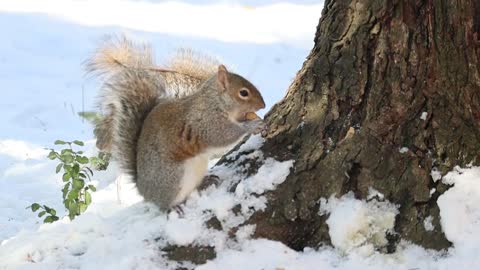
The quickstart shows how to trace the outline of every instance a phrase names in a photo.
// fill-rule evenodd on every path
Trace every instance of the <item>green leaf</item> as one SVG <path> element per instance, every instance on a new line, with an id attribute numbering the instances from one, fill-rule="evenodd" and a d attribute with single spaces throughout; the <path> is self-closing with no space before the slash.
<path id="1" fill-rule="evenodd" d="M 72 155 L 68 153 L 64 153 L 66 154 L 61 155 L 61 158 L 64 162 L 69 164 L 73 162 L 74 159 Z"/>
<path id="2" fill-rule="evenodd" d="M 70 206 L 71 200 L 69 199 L 65 199 L 63 202 L 66 209 L 69 209 L 69 204 Z"/>
<path id="3" fill-rule="evenodd" d="M 63 166 L 63 163 L 59 163 L 56 167 L 56 173 L 58 174 Z"/>
<path id="4" fill-rule="evenodd" d="M 67 172 L 63 174 L 62 178 L 65 183 L 67 181 L 71 178 L 70 173 Z"/>
<path id="5" fill-rule="evenodd" d="M 72 150 L 67 148 L 68 149 L 62 149 L 60 153 L 61 153 L 62 156 L 66 154 L 73 154 L 73 151 Z"/>
<path id="6" fill-rule="evenodd" d="M 51 208 L 47 211 L 50 215 L 55 216 L 56 214 L 56 210 L 52 208 Z"/>
<path id="7" fill-rule="evenodd" d="M 53 143 L 56 145 L 64 145 L 68 143 L 66 142 L 61 140 L 57 140 Z"/>
<path id="8" fill-rule="evenodd" d="M 41 217 L 46 214 L 46 211 L 41 211 L 40 213 L 39 211 L 38 217 Z"/>
<path id="9" fill-rule="evenodd" d="M 51 216 L 47 216 L 44 220 L 43 222 L 46 223 L 52 223 L 53 222 L 53 218 Z"/>
<path id="10" fill-rule="evenodd" d="M 83 203 L 79 203 L 79 209 L 80 213 L 78 214 L 85 212 L 88 206 L 87 204 Z"/>
<path id="11" fill-rule="evenodd" d="M 73 190 L 74 189 L 79 190 L 83 188 L 85 184 L 84 180 L 78 179 L 74 179 L 72 183 Z"/>
<path id="12" fill-rule="evenodd" d="M 56 216 L 48 216 L 44 219 L 44 223 L 52 223 L 60 219 Z"/>
<path id="13" fill-rule="evenodd" d="M 87 191 L 85 191 L 85 202 L 87 206 L 90 205 L 91 201 L 92 201 L 91 194 Z"/>
<path id="14" fill-rule="evenodd" d="M 72 220 L 72 214 L 73 216 L 77 215 L 79 209 L 78 208 L 78 204 L 75 202 L 71 202 L 69 205 L 69 209 L 68 207 L 69 212 L 69 216 Z"/>
<path id="15" fill-rule="evenodd" d="M 68 184 L 67 182 L 62 190 L 63 199 L 65 200 L 66 196 L 68 192 L 68 190 L 70 186 L 70 182 L 68 182 Z"/>
<path id="16" fill-rule="evenodd" d="M 80 146 L 84 146 L 84 143 L 83 142 L 78 140 L 74 140 L 73 143 Z"/>
<path id="17" fill-rule="evenodd" d="M 68 207 L 68 211 L 75 213 L 77 213 L 78 205 L 76 202 L 71 202 L 69 206 Z"/>
<path id="18" fill-rule="evenodd" d="M 80 163 L 81 164 L 86 164 L 90 161 L 89 160 L 87 157 L 83 156 L 77 156 L 76 159 L 76 161 Z"/>
<path id="19" fill-rule="evenodd" d="M 80 168 L 79 164 L 74 164 L 72 168 L 72 175 L 78 175 L 79 171 L 80 173 Z"/>
<path id="20" fill-rule="evenodd" d="M 33 212 L 37 211 L 40 207 L 41 206 L 37 203 L 33 203 L 31 206 L 32 212 Z"/>
<path id="21" fill-rule="evenodd" d="M 76 189 L 72 190 L 68 193 L 67 198 L 68 200 L 72 200 L 72 201 L 78 198 L 78 190 L 74 190 Z"/>
<path id="22" fill-rule="evenodd" d="M 57 153 L 56 152 L 52 150 L 48 155 L 47 157 L 51 160 L 53 160 L 57 157 Z"/>
<path id="23" fill-rule="evenodd" d="M 86 172 L 87 172 L 91 175 L 93 176 L 93 171 L 88 167 L 86 167 L 84 168 Z"/>
<path id="24" fill-rule="evenodd" d="M 94 193 L 96 191 L 96 187 L 92 185 L 88 185 L 89 189 L 93 191 Z"/>
<path id="25" fill-rule="evenodd" d="M 91 177 L 87 170 L 83 169 L 82 171 L 84 172 L 88 172 L 86 174 L 82 174 L 82 179 L 88 178 L 89 181 L 91 181 Z"/>
<path id="26" fill-rule="evenodd" d="M 70 165 L 66 165 L 65 163 L 64 168 L 65 172 L 66 172 L 70 173 L 72 169 L 72 166 Z"/>
<path id="27" fill-rule="evenodd" d="M 52 209 L 51 208 L 45 205 L 43 205 L 44 209 L 48 212 Z"/>

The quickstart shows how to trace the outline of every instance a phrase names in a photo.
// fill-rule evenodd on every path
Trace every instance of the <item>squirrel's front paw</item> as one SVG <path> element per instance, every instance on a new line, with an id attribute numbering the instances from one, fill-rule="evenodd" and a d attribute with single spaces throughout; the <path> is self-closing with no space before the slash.
<path id="1" fill-rule="evenodd" d="M 260 133 L 267 128 L 267 126 L 265 122 L 261 119 L 257 119 L 245 122 L 244 121 L 244 125 L 247 130 L 247 132 L 252 134 L 256 134 Z"/>

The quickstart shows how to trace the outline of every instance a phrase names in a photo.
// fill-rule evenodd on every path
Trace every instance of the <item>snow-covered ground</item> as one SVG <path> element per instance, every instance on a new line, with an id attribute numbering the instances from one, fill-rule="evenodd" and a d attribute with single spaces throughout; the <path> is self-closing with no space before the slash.
<path id="1" fill-rule="evenodd" d="M 246 152 L 262 164 L 256 175 L 245 178 L 242 167 L 235 168 L 222 166 L 211 168 L 223 181 L 217 186 L 191 195 L 183 209 L 185 215 L 179 216 L 175 211 L 169 214 L 161 213 L 153 206 L 144 202 L 128 179 L 119 177 L 120 185 L 115 182 L 117 169 L 112 165 L 108 171 L 94 175 L 99 189 L 94 195 L 92 204 L 86 213 L 71 222 L 66 218 L 56 223 L 44 225 L 38 223 L 38 218 L 23 207 L 33 201 L 40 201 L 61 209 L 60 195 L 61 181 L 53 175 L 54 165 L 42 158 L 42 148 L 31 145 L 11 145 L 23 151 L 11 156 L 14 161 L 5 174 L 9 180 L 2 180 L 0 187 L 0 227 L 0 269 L 175 269 L 178 265 L 170 262 L 162 256 L 161 248 L 168 244 L 186 245 L 191 244 L 209 245 L 215 248 L 217 257 L 196 269 L 240 269 L 349 269 L 477 269 L 480 259 L 480 168 L 457 169 L 445 176 L 441 181 L 454 186 L 439 198 L 442 228 L 454 247 L 444 252 L 429 251 L 404 241 L 396 253 L 387 255 L 375 251 L 385 244 L 385 232 L 391 232 L 398 207 L 385 201 L 361 201 L 348 194 L 340 198 L 322 198 L 319 215 L 330 214 L 327 222 L 334 247 L 324 247 L 297 252 L 278 242 L 262 239 L 250 239 L 254 226 L 243 226 L 236 234 L 236 238 L 230 241 L 227 236 L 229 229 L 241 223 L 255 211 L 260 211 L 265 207 L 266 199 L 262 195 L 265 191 L 273 189 L 285 179 L 294 161 L 279 162 L 263 156 L 257 149 L 264 141 L 258 136 L 253 136 L 238 152 Z M 215 230 L 206 226 L 205 222 L 215 215 L 222 224 L 222 230 Z M 231 209 L 238 204 L 242 205 L 240 212 Z M 94 148 L 91 141 L 87 147 Z M 235 191 L 228 192 L 233 186 Z M 31 158 L 25 159 L 26 153 Z"/>
<path id="2" fill-rule="evenodd" d="M 264 141 L 256 135 L 238 150 L 258 159 L 262 165 L 256 175 L 246 178 L 241 168 L 217 167 L 211 169 L 224 180 L 220 185 L 191 195 L 184 208 L 184 215 L 160 213 L 155 207 L 144 202 L 126 177 L 121 176 L 113 163 L 106 172 L 95 173 L 94 182 L 98 189 L 87 212 L 72 222 L 65 218 L 53 224 L 41 224 L 40 219 L 25 207 L 36 201 L 54 207 L 63 215 L 61 196 L 62 178 L 54 173 L 56 163 L 46 159 L 47 150 L 55 139 L 80 139 L 88 142 L 86 147 L 91 154 L 95 151 L 90 126 L 77 117 L 77 112 L 92 109 L 96 82 L 83 76 L 81 64 L 93 49 L 97 40 L 104 34 L 122 31 L 133 37 L 151 42 L 160 60 L 177 47 L 192 47 L 220 56 L 239 73 L 245 74 L 264 92 L 268 106 L 279 100 L 309 51 L 322 4 L 314 1 L 292 1 L 287 5 L 275 0 L 264 1 L 260 6 L 257 1 L 192 1 L 188 4 L 152 1 L 120 1 L 117 9 L 108 9 L 113 1 L 54 1 L 0 0 L 0 34 L 4 37 L 0 43 L 0 84 L 3 90 L 0 107 L 0 269 L 176 269 L 162 255 L 161 248 L 167 244 L 198 244 L 214 246 L 217 257 L 196 269 L 252 269 L 278 270 L 299 269 L 419 269 L 478 269 L 480 260 L 480 168 L 457 169 L 442 178 L 434 172 L 436 178 L 452 186 L 438 201 L 441 211 L 441 228 L 454 246 L 446 252 L 433 252 L 403 241 L 396 253 L 387 255 L 377 252 L 385 243 L 385 232 L 392 232 L 398 206 L 382 200 L 383 195 L 372 189 L 372 200 L 359 201 L 348 195 L 321 199 L 321 215 L 329 215 L 327 222 L 334 247 L 324 247 L 297 252 L 278 242 L 262 239 L 249 239 L 255 227 L 243 226 L 232 241 L 227 238 L 228 229 L 239 224 L 255 211 L 261 211 L 266 203 L 263 193 L 274 188 L 284 180 L 294 161 L 280 162 L 263 156 L 257 149 Z M 204 223 L 215 215 L 223 226 L 221 231 L 208 228 Z M 424 221 L 425 228 L 434 229 L 431 218 Z M 222 12 L 221 23 L 213 19 L 218 12 Z M 186 28 L 182 23 L 185 17 L 192 19 Z M 205 14 L 205 18 L 191 17 L 198 12 Z M 240 212 L 231 209 L 240 202 Z M 234 187 L 235 193 L 226 192 Z"/>

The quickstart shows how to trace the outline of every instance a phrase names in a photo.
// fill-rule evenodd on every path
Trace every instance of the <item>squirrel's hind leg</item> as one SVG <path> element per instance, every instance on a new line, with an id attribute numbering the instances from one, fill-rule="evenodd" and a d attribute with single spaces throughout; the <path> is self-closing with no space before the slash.
<path id="1" fill-rule="evenodd" d="M 161 210 L 168 210 L 173 204 L 173 202 L 180 191 L 179 181 L 181 181 L 183 171 L 180 169 L 182 168 L 180 164 L 169 164 L 163 160 L 158 160 L 155 162 L 148 163 L 149 165 L 144 168 L 141 166 L 138 167 L 137 178 L 137 188 L 146 201 L 154 202 Z M 155 163 L 155 167 L 151 165 Z"/>

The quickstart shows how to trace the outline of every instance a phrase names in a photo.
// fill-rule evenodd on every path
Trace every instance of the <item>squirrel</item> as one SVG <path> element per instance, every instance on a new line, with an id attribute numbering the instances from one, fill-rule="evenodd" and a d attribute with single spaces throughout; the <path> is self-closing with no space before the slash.
<path id="1" fill-rule="evenodd" d="M 94 133 L 97 139 L 97 146 L 101 151 L 111 152 L 123 171 L 133 176 L 140 194 L 148 201 L 155 203 L 161 210 L 166 210 L 183 202 L 200 184 L 207 171 L 209 158 L 224 152 L 246 135 L 260 133 L 266 126 L 262 119 L 257 116 L 255 112 L 266 107 L 260 91 L 244 77 L 228 71 L 226 67 L 214 59 L 185 50 L 176 55 L 164 69 L 155 64 L 150 46 L 145 44 L 136 44 L 124 37 L 107 39 L 96 51 L 86 64 L 88 72 L 97 74 L 103 80 L 98 103 L 103 118 L 96 123 Z"/>

